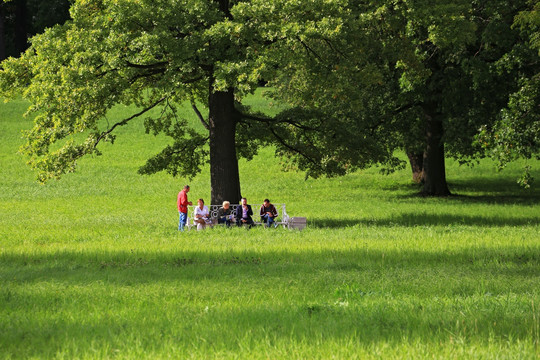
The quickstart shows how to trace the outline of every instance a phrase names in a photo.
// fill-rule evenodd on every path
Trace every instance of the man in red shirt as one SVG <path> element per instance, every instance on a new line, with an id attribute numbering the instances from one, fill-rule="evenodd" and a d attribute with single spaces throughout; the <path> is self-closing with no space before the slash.
<path id="1" fill-rule="evenodd" d="M 179 223 L 178 230 L 183 232 L 187 219 L 188 205 L 193 205 L 191 204 L 193 203 L 188 201 L 187 193 L 188 193 L 190 189 L 189 185 L 184 185 L 183 190 L 179 192 L 177 200 L 177 205 L 179 213 Z"/>

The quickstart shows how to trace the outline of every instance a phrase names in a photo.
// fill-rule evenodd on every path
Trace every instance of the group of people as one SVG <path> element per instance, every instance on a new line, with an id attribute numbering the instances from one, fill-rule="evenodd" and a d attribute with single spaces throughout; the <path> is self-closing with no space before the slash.
<path id="1" fill-rule="evenodd" d="M 222 205 L 218 210 L 217 217 L 218 224 L 224 224 L 228 227 L 232 225 L 252 227 L 254 224 L 253 217 L 253 211 L 251 205 L 247 204 L 247 199 L 242 197 L 241 203 L 233 213 L 229 201 L 224 201 Z M 183 231 L 187 221 L 188 206 L 193 204 L 188 199 L 187 194 L 191 188 L 187 184 L 178 195 L 177 203 L 179 214 L 179 223 L 178 230 Z M 194 211 L 194 221 L 197 225 L 198 230 L 204 229 L 207 225 L 212 224 L 212 221 L 208 207 L 204 205 L 204 201 L 201 197 L 198 201 Z M 261 220 L 267 228 L 275 224 L 275 220 L 279 215 L 275 206 L 270 203 L 269 199 L 265 199 L 262 204 L 259 213 Z"/>

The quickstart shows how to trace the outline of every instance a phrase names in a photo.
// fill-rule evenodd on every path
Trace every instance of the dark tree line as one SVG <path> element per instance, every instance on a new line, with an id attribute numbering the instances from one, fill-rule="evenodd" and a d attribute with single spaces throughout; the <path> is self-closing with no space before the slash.
<path id="1" fill-rule="evenodd" d="M 29 38 L 36 34 L 43 32 L 44 29 L 64 22 L 69 19 L 69 9 L 71 2 L 70 0 L 49 0 L 45 1 L 35 0 L 14 0 L 7 2 L 0 2 L 0 61 L 5 59 L 10 56 L 17 57 L 29 47 Z"/>

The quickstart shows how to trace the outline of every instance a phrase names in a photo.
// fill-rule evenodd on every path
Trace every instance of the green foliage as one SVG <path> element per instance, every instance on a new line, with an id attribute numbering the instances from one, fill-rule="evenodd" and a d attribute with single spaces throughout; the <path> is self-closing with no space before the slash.
<path id="1" fill-rule="evenodd" d="M 277 124 L 274 125 L 272 131 L 276 133 L 277 141 L 276 153 L 283 159 L 286 168 L 305 171 L 307 177 L 312 177 L 316 178 L 322 175 L 331 176 L 341 176 L 358 169 L 384 161 L 391 157 L 392 153 L 383 153 L 381 149 L 383 140 L 375 140 L 376 136 L 361 123 L 352 124 L 348 122 L 346 117 L 339 117 L 343 114 L 330 114 L 319 111 L 300 108 L 293 108 L 282 112 L 276 118 Z M 357 146 L 360 141 L 363 147 Z M 351 133 L 356 135 L 351 137 Z"/>
<path id="2" fill-rule="evenodd" d="M 0 73 L 0 93 L 10 98 L 19 92 L 32 103 L 30 113 L 35 114 L 35 127 L 25 135 L 28 140 L 22 151 L 29 156 L 29 164 L 39 171 L 39 180 L 45 181 L 75 170 L 77 161 L 85 155 L 99 154 L 98 144 L 115 140 L 115 129 L 144 114 L 152 116 L 145 121 L 147 132 L 164 133 L 173 141 L 139 170 L 146 174 L 164 170 L 174 175 L 193 177 L 208 159 L 206 131 L 199 128 L 189 128 L 185 120 L 177 117 L 175 108 L 184 101 L 206 105 L 210 92 L 233 89 L 239 103 L 243 96 L 253 92 L 261 80 L 275 80 L 275 84 L 288 82 L 288 65 L 307 60 L 304 51 L 309 48 L 307 41 L 331 44 L 343 27 L 343 15 L 348 15 L 347 2 L 262 1 L 242 2 L 188 0 L 184 1 L 128 1 L 80 0 L 73 3 L 70 11 L 72 20 L 61 26 L 57 26 L 32 39 L 32 46 L 21 58 L 6 60 Z M 238 103 L 237 155 L 251 159 L 260 145 L 272 141 L 268 127 L 270 121 L 280 125 L 282 120 L 260 119 Z M 111 125 L 106 120 L 106 114 L 114 105 L 137 105 L 141 111 Z M 362 71 L 366 81 L 373 82 L 380 78 L 368 69 Z M 322 166 L 330 171 L 343 172 L 331 164 Z M 310 81 L 318 77 L 317 72 L 311 72 Z M 329 101 L 322 95 L 321 101 Z M 294 101 L 287 105 L 297 106 Z"/>
<path id="3" fill-rule="evenodd" d="M 158 109 L 146 123 L 148 132 L 165 132 L 174 142 L 149 161 L 140 171 L 144 173 L 166 170 L 175 175 L 193 176 L 207 160 L 208 151 L 204 149 L 206 135 L 199 129 L 188 129 L 185 120 L 175 117 L 175 107 L 186 100 L 208 102 L 208 92 L 236 87 L 239 100 L 245 94 L 253 91 L 259 79 L 256 75 L 249 75 L 256 64 L 252 60 L 252 50 L 243 41 L 255 41 L 253 35 L 245 40 L 246 31 L 241 23 L 235 22 L 214 1 L 118 1 L 83 0 L 74 2 L 70 10 L 72 20 L 63 25 L 56 26 L 33 38 L 31 48 L 18 59 L 10 59 L 3 63 L 0 73 L 0 94 L 11 98 L 20 93 L 33 104 L 28 112 L 35 116 L 35 127 L 24 135 L 28 140 L 22 151 L 29 156 L 29 164 L 38 170 L 41 182 L 75 170 L 77 161 L 85 155 L 98 154 L 98 143 L 115 141 L 114 130 L 153 109 Z M 139 111 L 114 124 L 109 124 L 106 119 L 107 113 L 114 105 L 132 105 L 139 107 Z M 193 157 L 182 162 L 177 154 L 184 150 Z"/>
<path id="4" fill-rule="evenodd" d="M 520 126 L 534 121 L 537 112 L 538 34 L 538 5 L 530 1 L 371 1 L 359 3 L 344 1 L 257 0 L 253 1 L 151 0 L 131 1 L 77 0 L 70 9 L 72 20 L 33 38 L 31 48 L 20 58 L 5 61 L 0 72 L 0 93 L 10 98 L 21 92 L 32 104 L 28 113 L 35 116 L 35 127 L 25 135 L 28 140 L 22 150 L 43 181 L 74 171 L 81 156 L 99 154 L 98 144 L 114 140 L 118 128 L 145 114 L 146 132 L 166 134 L 171 141 L 139 170 L 146 174 L 164 170 L 176 176 L 195 176 L 208 160 L 207 128 L 190 126 L 176 111 L 184 101 L 206 105 L 210 92 L 233 89 L 237 103 L 237 155 L 251 160 L 262 144 L 274 144 L 286 167 L 304 170 L 307 176 L 340 175 L 381 163 L 390 172 L 405 164 L 393 154 L 401 148 L 417 152 L 425 149 L 425 125 L 428 118 L 443 122 L 445 149 L 449 155 L 465 164 L 490 154 L 508 154 L 508 150 L 484 147 L 498 142 L 476 139 L 481 128 L 503 140 L 512 127 L 530 129 L 530 134 L 522 133 L 519 146 L 508 159 L 535 154 L 535 144 L 531 139 L 535 126 Z M 288 109 L 279 115 L 258 115 L 242 104 L 243 98 L 254 91 L 262 80 L 273 88 L 271 97 Z M 110 125 L 105 116 L 114 105 L 137 105 L 136 113 Z"/>
<path id="5" fill-rule="evenodd" d="M 521 88 L 518 92 L 512 95 L 509 102 L 508 108 L 503 110 L 500 119 L 495 125 L 494 129 L 490 131 L 485 128 L 479 137 L 479 141 L 484 141 L 484 146 L 490 150 L 492 157 L 497 160 L 499 169 L 504 168 L 509 162 L 514 161 L 519 158 L 524 158 L 529 159 L 533 158 L 540 159 L 540 78 L 537 74 L 533 79 L 528 80 L 524 80 Z M 530 187 L 533 179 L 530 173 L 530 166 L 526 166 L 523 174 L 519 181 L 521 185 L 526 188 Z"/>
<path id="6" fill-rule="evenodd" d="M 534 1 L 529 2 L 530 5 L 528 9 L 520 12 L 516 17 L 514 26 L 519 27 L 521 31 L 525 32 L 529 37 L 530 45 L 540 51 L 540 4 Z"/>
<path id="7" fill-rule="evenodd" d="M 538 51 L 536 56 L 520 47 L 511 52 L 501 65 L 518 67 L 522 69 L 517 90 L 510 95 L 507 107 L 501 111 L 501 113 L 493 127 L 484 127 L 478 137 L 479 142 L 483 144 L 493 158 L 497 160 L 499 169 L 506 167 L 508 163 L 519 158 L 531 159 L 540 157 L 540 60 L 540 44 L 538 40 L 540 35 L 540 4 L 531 1 L 528 11 L 522 11 L 515 17 L 514 28 L 519 29 L 521 36 L 529 41 L 527 45 L 532 49 Z M 531 174 L 531 164 L 524 166 L 524 172 L 518 181 L 524 188 L 529 188 L 534 180 Z M 533 64 L 526 68 L 520 65 L 524 63 Z"/>
<path id="8" fill-rule="evenodd" d="M 516 15 L 519 24 L 524 24 L 533 15 L 521 11 L 531 5 L 526 1 L 457 1 L 406 1 L 368 2 L 361 5 L 346 4 L 335 16 L 341 26 L 331 35 L 306 37 L 288 66 L 281 69 L 276 79 L 270 82 L 276 88 L 275 97 L 300 108 L 299 113 L 317 111 L 325 124 L 324 131 L 295 130 L 290 146 L 300 142 L 309 143 L 334 161 L 329 170 L 336 174 L 378 163 L 389 164 L 388 169 L 403 165 L 393 157 L 393 152 L 400 148 L 420 152 L 425 149 L 425 124 L 427 118 L 440 120 L 444 127 L 443 139 L 447 154 L 466 164 L 486 156 L 486 149 L 474 139 L 483 125 L 491 129 L 527 74 L 534 73 L 538 63 L 537 52 L 514 24 Z M 315 156 L 300 167 L 308 169 L 309 174 L 321 173 L 322 156 Z M 283 151 L 289 160 L 299 163 L 305 162 L 305 152 L 295 155 L 293 151 Z M 349 155 L 334 143 L 344 144 L 353 153 Z M 340 138 L 327 129 L 340 129 Z"/>
<path id="9" fill-rule="evenodd" d="M 275 74 L 269 78 L 269 83 L 273 88 L 272 97 L 289 105 L 289 109 L 277 116 L 273 129 L 276 134 L 277 155 L 283 157 L 286 168 L 295 168 L 305 171 L 307 176 L 317 177 L 321 175 L 336 176 L 392 158 L 393 146 L 388 143 L 385 135 L 389 125 L 384 114 L 394 104 L 384 97 L 386 64 L 368 62 L 370 58 L 384 54 L 384 48 L 375 34 L 379 31 L 371 25 L 371 19 L 358 18 L 359 13 L 351 11 L 350 4 L 336 2 L 334 6 L 324 12 L 300 12 L 302 18 L 297 25 L 283 25 L 284 30 L 296 30 L 299 34 L 290 41 L 276 42 L 275 46 L 269 49 L 273 59 L 279 59 L 275 66 Z M 312 19 L 315 14 L 325 14 L 322 19 Z"/>

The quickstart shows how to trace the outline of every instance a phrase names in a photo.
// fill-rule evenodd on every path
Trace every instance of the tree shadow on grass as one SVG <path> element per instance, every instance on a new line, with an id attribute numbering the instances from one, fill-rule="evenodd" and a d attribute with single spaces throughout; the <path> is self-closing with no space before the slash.
<path id="1" fill-rule="evenodd" d="M 456 349 L 455 338 L 497 343 L 497 339 L 506 339 L 510 332 L 514 341 L 530 342 L 531 323 L 526 309 L 522 312 L 508 311 L 492 300 L 483 300 L 484 307 L 490 305 L 499 312 L 494 316 L 487 311 L 471 314 L 470 305 L 457 299 L 454 306 L 467 305 L 470 319 L 463 319 L 464 313 L 437 302 L 428 303 L 429 310 L 441 313 L 431 317 L 424 312 L 424 304 L 404 301 L 401 307 L 368 293 L 346 301 L 299 303 L 292 304 L 270 303 L 263 306 L 223 307 L 211 304 L 202 310 L 179 303 L 180 311 L 162 307 L 159 302 L 147 301 L 132 312 L 133 316 L 125 317 L 125 299 L 116 299 L 116 309 L 106 309 L 108 316 L 101 321 L 91 318 L 81 322 L 75 314 L 54 320 L 54 324 L 46 324 L 37 316 L 13 322 L 19 325 L 6 334 L 4 352 L 15 354 L 19 357 L 53 357 L 59 353 L 68 354 L 74 357 L 94 357 L 101 353 L 107 358 L 113 353 L 129 354 L 133 357 L 145 358 L 154 352 L 170 357 L 171 352 L 181 358 L 214 358 L 218 352 L 219 357 L 242 358 L 260 357 L 263 352 L 266 358 L 280 358 L 294 350 L 295 358 L 321 357 L 321 352 L 329 357 L 356 358 L 359 349 L 377 349 L 382 341 L 395 347 L 412 342 L 425 344 L 435 353 L 438 347 Z M 29 301 L 49 305 L 52 301 L 46 295 L 36 294 Z M 132 342 L 138 343 L 134 352 Z"/>
<path id="2" fill-rule="evenodd" d="M 442 250 L 438 251 L 428 251 L 405 249 L 376 249 L 363 247 L 359 243 L 359 247 L 345 250 L 271 250 L 264 252 L 236 250 L 182 251 L 169 250 L 160 252 L 129 251 L 77 252 L 65 251 L 49 254 L 35 254 L 5 253 L 0 255 L 0 276 L 4 281 L 22 283 L 56 280 L 83 284 L 106 278 L 108 282 L 117 282 L 144 283 L 158 281 L 196 280 L 201 277 L 218 281 L 226 277 L 242 277 L 246 275 L 257 278 L 280 277 L 287 274 L 298 279 L 314 277 L 321 271 L 368 271 L 383 272 L 387 269 L 396 268 L 402 271 L 413 271 L 432 269 L 437 273 L 442 269 L 468 269 L 469 276 L 481 276 L 495 273 L 513 275 L 523 273 L 527 276 L 540 277 L 540 247 L 536 248 L 513 246 L 501 248 L 481 247 L 450 252 Z M 446 277 L 459 279 L 464 274 L 458 273 L 440 274 Z M 251 271 L 262 267 L 266 268 L 265 272 Z M 119 277 L 109 277 L 113 272 Z M 234 269 L 230 273 L 223 269 Z"/>
<path id="3" fill-rule="evenodd" d="M 479 227 L 536 226 L 540 225 L 540 216 L 516 217 L 509 217 L 507 213 L 496 216 L 479 215 L 473 216 L 469 215 L 449 214 L 431 214 L 423 212 L 416 213 L 402 213 L 392 216 L 378 219 L 370 218 L 348 219 L 328 219 L 312 220 L 308 225 L 317 228 L 334 228 L 334 229 L 358 226 L 383 227 L 407 227 L 430 226 L 472 226 Z"/>
<path id="4" fill-rule="evenodd" d="M 350 339 L 362 344 L 406 338 L 429 342 L 432 333 L 452 329 L 463 308 L 433 299 L 454 299 L 452 304 L 465 304 L 469 315 L 474 315 L 468 335 L 485 339 L 489 335 L 503 336 L 510 330 L 515 339 L 528 339 L 530 328 L 522 325 L 529 317 L 530 301 L 513 300 L 509 309 L 499 298 L 509 294 L 529 297 L 540 276 L 540 249 L 515 248 L 485 248 L 448 252 L 442 251 L 354 249 L 313 251 L 309 250 L 259 252 L 255 251 L 184 251 L 142 252 L 120 251 L 37 253 L 4 253 L 0 255 L 0 304 L 5 312 L 0 331 L 4 329 L 4 350 L 24 357 L 43 356 L 43 343 L 54 352 L 65 351 L 66 344 L 76 344 L 77 358 L 103 347 L 119 347 L 125 351 L 125 339 L 148 338 L 152 350 L 168 337 L 191 351 L 202 348 L 193 339 L 203 338 L 213 344 L 207 349 L 236 347 L 246 334 L 256 342 L 264 343 L 268 336 L 289 343 L 301 342 L 316 345 L 319 338 Z M 426 305 L 438 315 L 434 317 L 421 310 Z M 489 306 L 491 311 L 477 310 L 469 297 L 478 302 L 479 310 Z M 231 301 L 239 302 L 237 306 L 230 306 Z"/>
<path id="5" fill-rule="evenodd" d="M 438 198 L 424 197 L 421 193 L 421 186 L 413 183 L 399 183 L 383 188 L 387 191 L 405 191 L 409 194 L 395 196 L 401 199 L 414 199 L 423 198 L 427 200 L 432 199 L 445 199 L 450 202 L 460 202 L 464 204 L 470 203 L 489 204 L 508 204 L 531 205 L 536 205 L 540 204 L 540 188 L 537 186 L 530 189 L 523 189 L 513 180 L 505 178 L 494 178 L 476 177 L 478 178 L 457 179 L 448 182 L 449 188 L 453 195 L 448 197 Z"/>

